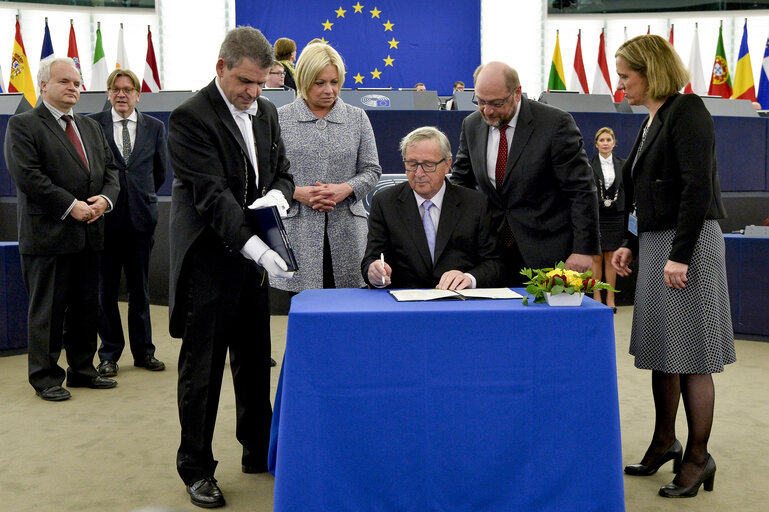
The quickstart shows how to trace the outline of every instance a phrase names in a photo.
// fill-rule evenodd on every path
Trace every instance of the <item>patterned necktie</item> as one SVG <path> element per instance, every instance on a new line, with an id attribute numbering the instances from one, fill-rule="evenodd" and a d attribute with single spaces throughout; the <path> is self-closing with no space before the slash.
<path id="1" fill-rule="evenodd" d="M 65 129 L 65 133 L 72 143 L 74 147 L 80 156 L 87 169 L 88 169 L 88 163 L 85 154 L 83 146 L 72 124 L 72 119 L 69 115 L 65 115 L 60 118 L 64 120 L 66 125 Z"/>
<path id="2" fill-rule="evenodd" d="M 495 177 L 496 189 L 500 192 L 504 180 L 505 168 L 506 170 L 508 151 L 507 140 L 505 132 L 508 126 L 506 125 L 499 128 L 499 132 L 500 136 L 495 171 Z"/>
<path id="3" fill-rule="evenodd" d="M 497 191 L 501 191 L 504 179 L 505 171 L 507 163 L 508 149 L 506 134 L 507 124 L 499 128 L 500 137 L 496 164 L 495 169 L 495 179 Z M 504 226 L 501 236 L 504 247 L 509 247 L 514 242 L 514 237 L 510 228 L 506 220 L 503 220 Z"/>
<path id="4" fill-rule="evenodd" d="M 131 155 L 132 148 L 131 147 L 130 135 L 128 129 L 128 120 L 123 118 L 122 122 L 123 126 L 122 131 L 122 146 L 123 160 L 127 163 Z"/>
<path id="5" fill-rule="evenodd" d="M 425 200 L 422 204 L 424 209 L 424 213 L 422 217 L 422 221 L 427 240 L 431 258 L 434 262 L 434 254 L 436 231 L 429 211 L 433 204 L 430 200 Z"/>

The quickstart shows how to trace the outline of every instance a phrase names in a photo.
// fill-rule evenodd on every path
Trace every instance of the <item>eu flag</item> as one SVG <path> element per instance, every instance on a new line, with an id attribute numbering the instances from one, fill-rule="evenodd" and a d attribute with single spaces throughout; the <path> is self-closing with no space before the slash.
<path id="1" fill-rule="evenodd" d="M 460 80 L 471 86 L 473 72 L 480 63 L 480 0 L 469 0 L 464 2 L 440 3 L 430 0 L 377 0 L 373 2 L 357 0 L 354 4 L 349 0 L 278 0 L 267 2 L 252 0 L 236 0 L 236 25 L 249 25 L 259 29 L 272 42 L 281 37 L 286 37 L 296 41 L 298 53 L 312 39 L 319 38 L 336 48 L 344 59 L 346 68 L 345 87 L 412 87 L 419 82 L 425 83 L 426 88 L 450 95 L 454 81 Z"/>

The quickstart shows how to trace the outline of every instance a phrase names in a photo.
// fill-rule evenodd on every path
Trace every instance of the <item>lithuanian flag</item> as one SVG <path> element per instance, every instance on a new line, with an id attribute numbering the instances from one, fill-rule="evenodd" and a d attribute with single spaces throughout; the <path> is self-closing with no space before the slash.
<path id="1" fill-rule="evenodd" d="M 555 90 L 566 90 L 565 79 L 559 42 L 559 35 L 557 31 L 556 41 L 550 72 L 547 89 L 548 91 Z"/>

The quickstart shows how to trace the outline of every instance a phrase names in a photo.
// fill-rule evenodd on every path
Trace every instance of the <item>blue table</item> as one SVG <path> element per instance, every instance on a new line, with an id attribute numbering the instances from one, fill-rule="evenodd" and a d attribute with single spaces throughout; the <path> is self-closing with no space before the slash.
<path id="1" fill-rule="evenodd" d="M 612 310 L 586 298 L 580 308 L 555 308 L 545 305 L 523 306 L 520 300 L 488 300 L 397 303 L 385 290 L 308 290 L 294 297 L 289 316 L 285 356 L 273 416 L 270 462 L 275 475 L 274 511 L 458 511 L 623 511 L 624 501 L 613 320 Z"/>
<path id="2" fill-rule="evenodd" d="M 0 242 L 0 351 L 8 350 L 14 353 L 27 347 L 27 318 L 28 300 L 22 277 L 19 251 L 17 242 Z"/>
<path id="3" fill-rule="evenodd" d="M 769 257 L 769 238 L 761 237 L 748 237 L 738 234 L 725 234 L 727 282 L 728 282 L 733 328 L 735 333 L 764 336 L 769 336 L 769 321 L 767 317 L 767 302 L 769 302 L 769 275 L 766 271 L 766 264 Z"/>

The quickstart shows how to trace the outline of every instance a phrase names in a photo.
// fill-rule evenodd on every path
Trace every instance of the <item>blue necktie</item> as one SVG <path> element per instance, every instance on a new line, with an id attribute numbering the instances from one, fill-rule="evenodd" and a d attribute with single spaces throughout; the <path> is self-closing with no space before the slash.
<path id="1" fill-rule="evenodd" d="M 434 254 L 436 231 L 429 211 L 433 204 L 430 200 L 425 200 L 422 204 L 424 209 L 424 213 L 422 217 L 422 221 L 431 257 L 434 262 Z"/>

